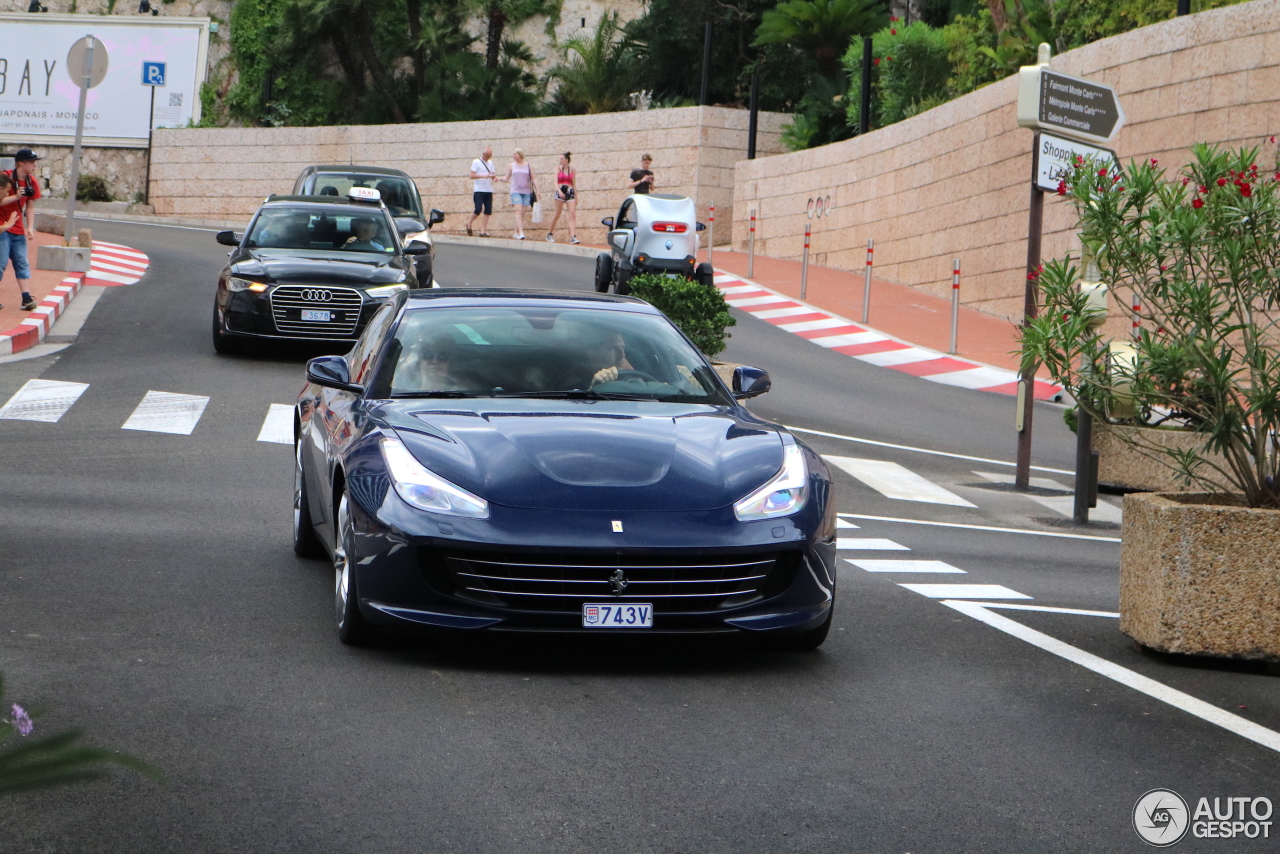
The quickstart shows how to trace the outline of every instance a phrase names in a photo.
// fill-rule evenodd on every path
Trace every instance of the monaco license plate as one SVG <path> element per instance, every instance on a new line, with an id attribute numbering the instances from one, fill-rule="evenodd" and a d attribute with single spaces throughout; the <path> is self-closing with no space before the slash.
<path id="1" fill-rule="evenodd" d="M 327 322 L 333 319 L 333 313 L 326 310 L 317 310 L 301 309 L 301 321 L 320 321 Z"/>
<path id="2" fill-rule="evenodd" d="M 582 619 L 584 628 L 652 628 L 653 606 L 647 603 L 587 603 L 583 605 Z"/>

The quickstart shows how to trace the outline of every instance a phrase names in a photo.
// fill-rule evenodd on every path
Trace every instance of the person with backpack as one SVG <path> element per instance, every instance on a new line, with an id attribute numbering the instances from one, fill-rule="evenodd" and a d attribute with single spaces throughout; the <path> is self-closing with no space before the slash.
<path id="1" fill-rule="evenodd" d="M 41 186 L 35 175 L 36 163 L 41 159 L 32 149 L 20 149 L 15 155 L 15 168 L 1 173 L 9 179 L 10 186 L 0 191 L 0 223 L 7 221 L 16 213 L 16 220 L 0 234 L 0 280 L 8 263 L 12 263 L 21 294 L 21 309 L 28 311 L 35 310 L 37 303 L 29 292 L 31 275 L 28 259 L 28 245 L 34 238 L 34 215 L 30 203 L 42 197 Z"/>

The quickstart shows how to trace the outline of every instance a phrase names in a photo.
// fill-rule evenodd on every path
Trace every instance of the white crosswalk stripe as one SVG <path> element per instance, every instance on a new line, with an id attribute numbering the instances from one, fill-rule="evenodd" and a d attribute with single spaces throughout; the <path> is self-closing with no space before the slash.
<path id="1" fill-rule="evenodd" d="M 976 507 L 972 503 L 942 487 L 937 485 L 904 467 L 894 462 L 867 459 L 825 455 L 823 458 L 887 497 L 896 499 L 964 507 Z"/>
<path id="2" fill-rule="evenodd" d="M 960 569 L 942 561 L 934 560 L 870 560 L 850 558 L 845 558 L 847 562 L 865 571 L 875 573 L 917 573 L 940 574 L 967 574 L 965 570 Z"/>
<path id="3" fill-rule="evenodd" d="M 1074 516 L 1074 496 L 1045 496 L 1029 494 L 1026 497 L 1063 516 L 1070 517 Z M 1096 507 L 1089 509 L 1089 519 L 1095 521 L 1120 524 L 1123 518 L 1121 509 L 1115 506 L 1099 500 Z"/>
<path id="4" fill-rule="evenodd" d="M 837 529 L 857 529 L 859 526 L 841 518 L 837 518 L 836 525 Z"/>
<path id="5" fill-rule="evenodd" d="M 909 551 L 910 549 L 891 540 L 880 538 L 837 538 L 837 550 L 842 551 L 872 550 L 891 551 Z"/>
<path id="6" fill-rule="evenodd" d="M 209 401 L 207 396 L 161 392 L 152 390 L 147 393 L 124 424 L 121 429 L 190 435 L 199 421 Z"/>
<path id="7" fill-rule="evenodd" d="M 1051 478 L 1032 476 L 1029 480 L 1030 486 L 1045 489 L 1066 492 L 1070 492 L 1071 488 Z M 974 470 L 974 474 L 993 483 L 1012 485 L 1016 483 L 1016 478 L 1015 474 L 987 472 Z"/>
<path id="8" fill-rule="evenodd" d="M 281 404 L 271 404 L 256 441 L 293 445 L 293 407 Z"/>
<path id="9" fill-rule="evenodd" d="M 933 599 L 1007 599 L 1024 600 L 1034 598 L 1000 585 L 990 584 L 919 584 L 903 583 L 899 586 Z"/>
<path id="10" fill-rule="evenodd" d="M 89 386 L 84 383 L 32 379 L 27 381 L 0 409 L 0 419 L 56 423 L 74 404 Z"/>

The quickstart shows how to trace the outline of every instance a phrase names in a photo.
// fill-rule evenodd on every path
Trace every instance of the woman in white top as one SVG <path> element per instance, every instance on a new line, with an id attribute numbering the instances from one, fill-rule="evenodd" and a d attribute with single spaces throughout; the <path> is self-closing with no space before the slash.
<path id="1" fill-rule="evenodd" d="M 526 160 L 522 149 L 516 147 L 513 154 L 513 161 L 510 165 L 505 176 L 501 180 L 510 184 L 510 199 L 515 208 L 516 224 L 515 239 L 521 240 L 525 239 L 523 226 L 525 211 L 532 207 L 533 197 L 537 191 L 536 182 L 531 166 Z"/>

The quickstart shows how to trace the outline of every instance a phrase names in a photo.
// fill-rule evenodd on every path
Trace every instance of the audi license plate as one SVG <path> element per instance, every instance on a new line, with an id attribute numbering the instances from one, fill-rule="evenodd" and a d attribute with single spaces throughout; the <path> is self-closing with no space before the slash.
<path id="1" fill-rule="evenodd" d="M 652 628 L 653 606 L 647 603 L 629 603 L 625 604 L 611 603 L 587 603 L 583 605 L 582 619 L 584 628 Z"/>
<path id="2" fill-rule="evenodd" d="M 332 312 L 325 310 L 317 310 L 301 309 L 301 321 L 320 321 L 327 322 L 333 319 Z"/>

